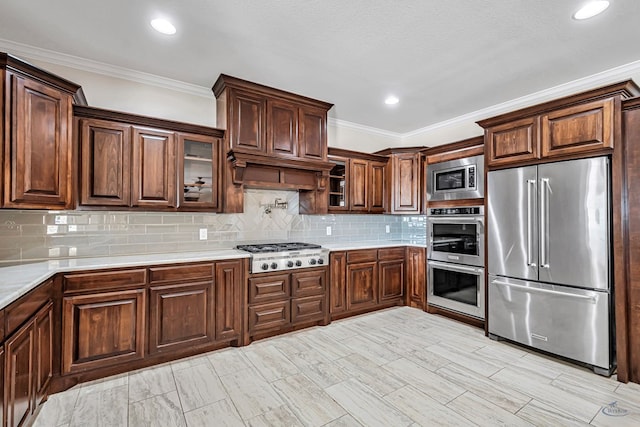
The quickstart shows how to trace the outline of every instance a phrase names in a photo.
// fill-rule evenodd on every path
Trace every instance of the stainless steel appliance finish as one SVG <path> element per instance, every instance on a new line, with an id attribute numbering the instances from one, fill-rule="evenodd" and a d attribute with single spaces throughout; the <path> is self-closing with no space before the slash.
<path id="1" fill-rule="evenodd" d="M 427 165 L 427 200 L 434 201 L 480 198 L 484 198 L 484 156 L 480 155 L 471 157 Z"/>
<path id="2" fill-rule="evenodd" d="M 427 259 L 484 267 L 484 206 L 471 207 L 433 208 L 429 209 L 427 216 L 428 238 Z"/>
<path id="3" fill-rule="evenodd" d="M 318 245 L 303 243 L 266 243 L 264 244 L 240 245 L 236 246 L 236 249 L 243 250 L 251 253 L 250 273 L 258 273 L 306 268 L 324 266 L 328 265 L 330 251 Z"/>
<path id="4" fill-rule="evenodd" d="M 609 315 L 610 295 L 606 292 L 592 291 L 489 275 L 489 330 L 491 334 L 503 337 L 546 351 L 595 366 L 604 368 L 596 371 L 603 374 L 608 374 L 611 358 L 611 345 L 609 333 L 610 324 Z"/>
<path id="5" fill-rule="evenodd" d="M 427 300 L 429 304 L 452 310 L 481 319 L 485 318 L 485 295 L 484 268 L 435 261 L 429 260 L 427 264 L 428 270 L 428 295 Z"/>
<path id="6" fill-rule="evenodd" d="M 613 366 L 613 357 L 603 358 L 597 355 L 612 353 L 610 333 L 610 216 L 609 161 L 605 156 L 488 172 L 488 269 L 492 279 L 489 285 L 489 333 L 593 365 L 598 372 L 609 372 Z M 577 303 L 565 296 L 577 292 L 598 291 L 597 303 Z M 552 334 L 548 325 L 543 328 L 546 332 L 533 331 L 533 325 L 544 325 L 553 320 L 553 328 L 564 330 L 563 335 Z M 514 288 L 497 282 L 511 283 L 510 279 L 527 281 L 526 287 Z M 521 330 L 547 337 L 547 341 L 528 337 Z M 573 306 L 571 319 L 561 313 L 551 315 L 551 311 L 567 311 Z M 548 289 L 548 285 L 557 293 L 542 292 L 534 289 Z M 588 327 L 597 319 L 602 325 Z M 568 351 L 567 347 L 584 350 Z"/>

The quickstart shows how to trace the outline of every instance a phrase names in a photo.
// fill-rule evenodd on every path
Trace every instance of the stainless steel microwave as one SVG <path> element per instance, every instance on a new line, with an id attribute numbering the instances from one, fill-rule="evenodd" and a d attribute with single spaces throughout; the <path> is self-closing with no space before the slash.
<path id="1" fill-rule="evenodd" d="M 484 155 L 480 155 L 471 157 L 427 165 L 427 200 L 432 201 L 484 198 Z"/>

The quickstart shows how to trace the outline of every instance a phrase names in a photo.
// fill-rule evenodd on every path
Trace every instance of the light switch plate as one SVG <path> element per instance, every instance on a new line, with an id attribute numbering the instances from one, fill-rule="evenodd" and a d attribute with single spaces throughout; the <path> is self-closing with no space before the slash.
<path id="1" fill-rule="evenodd" d="M 207 234 L 208 236 L 207 229 L 205 228 L 201 228 L 199 231 L 199 239 L 202 240 L 207 240 Z"/>
<path id="2" fill-rule="evenodd" d="M 332 234 L 332 230 L 331 226 L 327 226 L 326 229 L 326 235 L 329 236 Z"/>

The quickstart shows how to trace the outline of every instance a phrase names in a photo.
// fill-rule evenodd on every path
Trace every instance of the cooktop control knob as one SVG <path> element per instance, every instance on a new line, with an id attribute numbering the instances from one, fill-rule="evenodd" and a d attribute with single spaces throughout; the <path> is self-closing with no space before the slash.
<path id="1" fill-rule="evenodd" d="M 299 267 L 300 266 L 302 265 L 302 261 L 300 260 L 296 260 L 295 265 Z"/>
<path id="2" fill-rule="evenodd" d="M 324 264 L 324 260 L 321 258 L 320 257 L 317 261 L 318 264 L 320 265 Z"/>
<path id="3" fill-rule="evenodd" d="M 268 270 L 269 267 L 267 263 L 263 263 L 261 266 L 261 269 L 264 270 Z"/>
<path id="4" fill-rule="evenodd" d="M 310 265 L 314 265 L 316 264 L 316 260 L 314 259 L 309 259 L 309 263 Z"/>
<path id="5" fill-rule="evenodd" d="M 271 262 L 271 267 L 272 269 L 276 269 L 278 267 L 277 263 L 273 262 L 272 264 Z"/>
<path id="6" fill-rule="evenodd" d="M 289 268 L 293 267 L 294 264 L 293 261 L 288 261 L 287 263 L 287 267 L 289 267 Z"/>

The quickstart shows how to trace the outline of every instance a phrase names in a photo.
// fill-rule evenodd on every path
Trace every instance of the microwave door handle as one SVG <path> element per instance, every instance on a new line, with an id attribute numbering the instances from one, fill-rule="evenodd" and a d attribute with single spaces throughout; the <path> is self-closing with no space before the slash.
<path id="1" fill-rule="evenodd" d="M 542 178 L 540 181 L 540 254 L 540 268 L 549 268 L 548 259 L 548 239 L 547 239 L 549 224 L 548 207 L 549 199 L 548 195 L 549 183 L 549 178 Z"/>
<path id="2" fill-rule="evenodd" d="M 536 267 L 536 263 L 532 262 L 533 242 L 533 229 L 533 219 L 535 216 L 534 208 L 534 204 L 532 201 L 532 197 L 535 193 L 536 185 L 536 180 L 527 180 L 526 184 L 527 186 L 527 225 L 526 223 L 527 231 L 527 266 L 532 267 Z"/>

